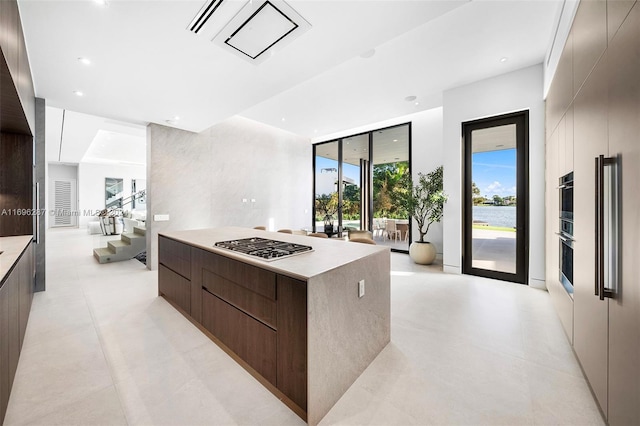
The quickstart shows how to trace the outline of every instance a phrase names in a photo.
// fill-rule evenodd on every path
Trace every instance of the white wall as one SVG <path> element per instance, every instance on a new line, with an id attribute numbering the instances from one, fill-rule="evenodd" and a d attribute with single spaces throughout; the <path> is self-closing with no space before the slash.
<path id="1" fill-rule="evenodd" d="M 232 226 L 252 227 L 257 225 L 270 226 L 275 230 L 281 228 L 298 229 L 311 226 L 312 188 L 312 150 L 308 139 L 241 117 L 233 117 L 198 134 L 154 124 L 149 125 L 147 135 L 147 162 L 149 166 L 147 180 L 147 266 L 157 270 L 157 234 L 163 231 Z M 169 214 L 170 221 L 156 222 L 151 220 L 155 214 Z"/>
<path id="2" fill-rule="evenodd" d="M 545 225 L 544 210 L 544 112 L 543 89 L 543 68 L 541 64 L 446 91 L 443 98 L 444 110 L 444 191 L 449 194 L 449 201 L 445 206 L 443 223 L 445 236 L 443 258 L 444 270 L 448 272 L 461 273 L 462 259 L 462 192 L 463 150 L 461 138 L 462 122 L 523 110 L 529 110 L 529 150 L 530 218 L 529 229 L 530 233 L 529 280 L 530 285 L 544 288 L 545 271 L 544 256 L 544 229 Z"/>
<path id="3" fill-rule="evenodd" d="M 146 167 L 143 165 L 128 165 L 83 163 L 79 163 L 78 170 L 78 174 L 79 188 L 78 192 L 80 216 L 79 225 L 81 227 L 85 226 L 90 221 L 96 219 L 91 216 L 84 215 L 83 212 L 100 210 L 105 208 L 105 178 L 123 178 L 124 198 L 131 196 L 131 179 L 146 179 Z M 131 206 L 124 206 L 125 210 Z"/>
<path id="4" fill-rule="evenodd" d="M 427 173 L 443 164 L 443 109 L 441 107 L 366 125 L 336 133 L 324 136 L 313 141 L 317 142 L 326 141 L 387 127 L 410 122 L 412 123 L 412 175 L 416 181 L 418 172 Z M 443 239 L 443 229 L 441 223 L 432 224 L 426 239 L 435 244 L 438 253 L 442 255 Z M 414 221 L 412 228 L 412 239 L 418 239 L 417 226 Z"/>

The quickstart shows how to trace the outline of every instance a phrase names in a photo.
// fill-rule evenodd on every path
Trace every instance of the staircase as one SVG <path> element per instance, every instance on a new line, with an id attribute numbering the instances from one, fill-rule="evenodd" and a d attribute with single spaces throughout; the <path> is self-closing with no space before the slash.
<path id="1" fill-rule="evenodd" d="M 134 226 L 134 233 L 121 233 L 121 240 L 116 240 L 108 242 L 108 246 L 103 248 L 96 248 L 93 252 L 94 257 L 102 264 L 107 263 L 132 259 L 133 258 L 142 252 L 146 250 L 146 229 L 143 227 Z"/>

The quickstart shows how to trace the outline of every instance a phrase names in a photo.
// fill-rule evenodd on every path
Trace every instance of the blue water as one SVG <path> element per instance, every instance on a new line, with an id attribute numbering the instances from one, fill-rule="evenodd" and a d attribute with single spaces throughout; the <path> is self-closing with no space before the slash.
<path id="1" fill-rule="evenodd" d="M 477 220 L 487 222 L 490 226 L 509 227 L 516 227 L 516 206 L 473 206 L 473 220 Z"/>

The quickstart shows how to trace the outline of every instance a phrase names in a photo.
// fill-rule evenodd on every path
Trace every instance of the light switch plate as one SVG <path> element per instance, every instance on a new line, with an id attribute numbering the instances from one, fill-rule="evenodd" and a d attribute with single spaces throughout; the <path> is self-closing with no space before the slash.
<path id="1" fill-rule="evenodd" d="M 359 282 L 358 293 L 358 297 L 361 298 L 364 296 L 365 292 L 365 282 L 364 280 L 360 280 Z"/>
<path id="2" fill-rule="evenodd" d="M 155 215 L 154 216 L 154 221 L 158 222 L 163 221 L 169 221 L 169 214 L 157 214 Z"/>

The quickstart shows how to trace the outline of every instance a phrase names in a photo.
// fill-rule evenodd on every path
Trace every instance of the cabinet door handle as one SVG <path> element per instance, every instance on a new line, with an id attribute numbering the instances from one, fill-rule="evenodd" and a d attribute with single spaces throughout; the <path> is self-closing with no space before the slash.
<path id="1" fill-rule="evenodd" d="M 595 216 L 594 214 L 595 230 L 594 234 L 595 236 L 594 252 L 595 256 L 594 266 L 594 281 L 595 285 L 594 292 L 594 296 L 599 296 L 600 291 L 600 255 L 599 251 L 600 247 L 600 195 L 600 157 L 595 157 L 595 186 L 594 184 L 595 191 Z"/>
<path id="2" fill-rule="evenodd" d="M 599 171 L 598 178 L 599 188 L 598 225 L 599 229 L 598 233 L 599 247 L 598 245 L 599 261 L 599 296 L 600 300 L 604 300 L 605 296 L 604 281 L 604 155 L 599 155 Z"/>

